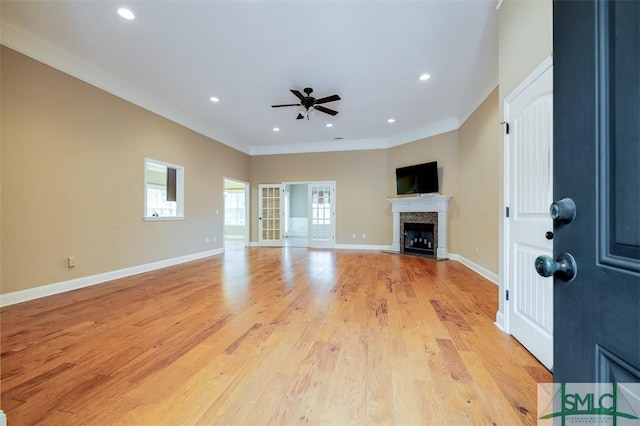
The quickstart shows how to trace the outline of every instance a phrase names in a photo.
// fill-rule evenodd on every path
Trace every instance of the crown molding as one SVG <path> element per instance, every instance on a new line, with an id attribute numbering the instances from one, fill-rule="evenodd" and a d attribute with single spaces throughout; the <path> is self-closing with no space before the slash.
<path id="1" fill-rule="evenodd" d="M 155 99 L 150 95 L 126 83 L 112 75 L 55 46 L 44 39 L 0 17 L 0 44 L 12 49 L 107 92 L 152 112 L 214 140 L 237 150 L 249 154 L 249 147 L 232 141 L 230 137 L 207 125 L 184 114 L 178 110 Z"/>
<path id="2" fill-rule="evenodd" d="M 333 140 L 321 142 L 279 145 L 259 146 L 252 146 L 249 155 L 267 155 L 288 154 L 311 153 L 366 150 L 387 149 L 389 146 L 387 139 L 379 138 L 380 139 L 342 140 Z"/>
<path id="3" fill-rule="evenodd" d="M 459 124 L 460 128 L 466 121 L 477 109 L 486 99 L 498 86 L 498 80 L 497 73 L 494 73 L 495 76 L 480 95 L 479 97 L 473 100 L 466 103 L 462 110 L 463 113 L 458 116 Z"/>
<path id="4" fill-rule="evenodd" d="M 225 133 L 189 116 L 174 108 L 159 101 L 152 96 L 132 86 L 77 57 L 24 29 L 0 17 L 0 44 L 1 44 L 118 97 L 223 144 L 249 155 L 268 155 L 385 149 L 417 141 L 458 129 L 486 98 L 498 85 L 497 76 L 493 79 L 480 98 L 466 104 L 462 114 L 429 124 L 420 128 L 386 138 L 329 140 L 315 143 L 307 143 L 280 145 L 254 146 L 239 143 Z"/>
<path id="5" fill-rule="evenodd" d="M 389 148 L 413 142 L 441 134 L 456 130 L 460 127 L 460 123 L 456 117 L 452 117 L 436 122 L 420 128 L 391 137 L 388 144 Z"/>

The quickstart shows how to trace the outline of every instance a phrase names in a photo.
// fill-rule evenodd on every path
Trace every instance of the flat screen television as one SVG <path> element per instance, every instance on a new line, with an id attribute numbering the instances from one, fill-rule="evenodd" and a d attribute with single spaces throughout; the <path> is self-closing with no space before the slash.
<path id="1" fill-rule="evenodd" d="M 395 169 L 396 170 L 397 195 L 415 194 L 434 193 L 439 192 L 438 170 L 437 161 L 432 162 L 405 167 Z"/>

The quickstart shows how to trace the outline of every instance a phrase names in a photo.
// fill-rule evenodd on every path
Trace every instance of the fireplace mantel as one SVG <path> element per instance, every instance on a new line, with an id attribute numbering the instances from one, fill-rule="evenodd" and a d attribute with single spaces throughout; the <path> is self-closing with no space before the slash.
<path id="1" fill-rule="evenodd" d="M 444 259 L 448 258 L 447 240 L 448 205 L 452 197 L 448 195 L 430 194 L 420 196 L 386 199 L 392 204 L 393 222 L 393 237 L 392 250 L 400 252 L 400 213 L 421 212 L 436 212 L 438 215 L 438 247 L 436 255 L 438 259 Z"/>

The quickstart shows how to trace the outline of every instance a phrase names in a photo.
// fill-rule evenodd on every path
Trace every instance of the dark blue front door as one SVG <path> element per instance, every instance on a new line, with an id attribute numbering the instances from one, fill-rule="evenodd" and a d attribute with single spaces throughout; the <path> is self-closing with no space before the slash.
<path id="1" fill-rule="evenodd" d="M 554 225 L 554 258 L 565 252 L 572 254 L 577 263 L 577 276 L 571 283 L 555 277 L 554 288 L 554 381 L 559 382 L 640 382 L 640 54 L 640 4 L 637 0 L 623 1 L 555 1 L 554 8 L 554 199 L 570 198 L 575 201 L 576 213 L 574 221 L 556 221 Z"/>

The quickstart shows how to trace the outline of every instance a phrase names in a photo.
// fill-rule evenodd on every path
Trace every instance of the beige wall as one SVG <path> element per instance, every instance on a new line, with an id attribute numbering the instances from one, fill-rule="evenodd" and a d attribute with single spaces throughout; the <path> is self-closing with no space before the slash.
<path id="1" fill-rule="evenodd" d="M 547 57 L 552 54 L 553 27 L 552 0 L 505 0 L 498 12 L 499 28 L 499 118 L 503 117 L 504 99 Z M 504 155 L 502 142 L 499 148 L 500 169 L 499 178 L 500 185 L 499 204 L 501 208 L 504 204 L 503 191 L 504 180 L 502 163 Z M 504 297 L 499 297 L 500 311 L 504 311 Z M 500 283 L 500 294 L 504 295 L 503 282 L 501 278 Z M 500 263 L 504 258 L 501 246 L 499 255 Z M 500 213 L 500 223 L 504 222 L 504 215 Z M 500 226 L 500 241 L 503 237 L 502 232 L 503 226 Z M 501 263 L 500 270 L 504 269 Z"/>
<path id="2" fill-rule="evenodd" d="M 249 157 L 243 154 L 9 49 L 2 47 L 1 54 L 2 127 L 1 132 L 1 207 L 2 293 L 10 292 L 195 253 L 222 247 L 223 175 L 249 181 Z M 143 222 L 144 162 L 145 157 L 185 166 L 185 221 Z M 66 266 L 67 256 L 77 256 L 77 266 L 71 269 Z M 205 238 L 215 236 L 218 243 L 205 243 Z"/>
<path id="3" fill-rule="evenodd" d="M 440 194 L 446 194 L 453 195 L 457 189 L 458 179 L 458 131 L 456 130 L 392 148 L 389 151 L 388 189 L 386 194 L 390 197 L 396 197 L 395 168 L 434 161 L 438 161 L 438 170 L 440 190 Z"/>
<path id="4" fill-rule="evenodd" d="M 499 88 L 500 116 L 502 116 L 503 100 L 510 93 L 548 56 L 552 53 L 552 0 L 505 0 L 498 12 L 499 26 Z"/>
<path id="5" fill-rule="evenodd" d="M 276 184 L 284 182 L 325 181 L 336 181 L 336 244 L 356 244 L 387 245 L 391 244 L 392 237 L 390 204 L 386 200 L 388 196 L 388 163 L 387 150 L 369 150 L 324 153 L 257 156 L 251 157 L 251 210 L 251 241 L 258 241 L 258 184 Z M 363 232 L 367 235 L 367 239 L 362 239 Z M 356 239 L 351 238 L 355 232 Z"/>
<path id="6" fill-rule="evenodd" d="M 499 170 L 501 166 L 499 162 L 499 149 L 501 141 L 501 128 L 498 116 L 498 89 L 495 89 L 459 129 L 458 164 L 458 184 L 455 194 L 456 216 L 452 224 L 450 238 L 450 250 L 497 274 L 498 270 L 499 235 Z"/>

